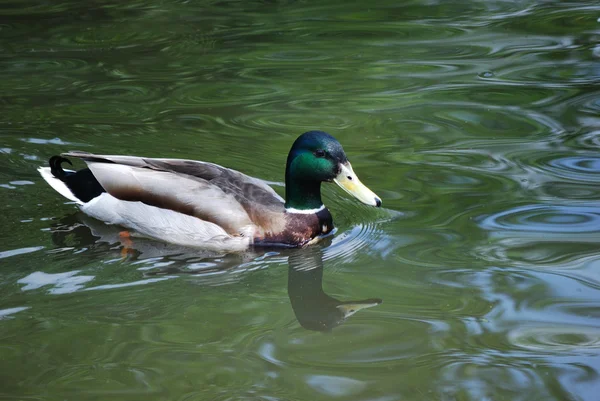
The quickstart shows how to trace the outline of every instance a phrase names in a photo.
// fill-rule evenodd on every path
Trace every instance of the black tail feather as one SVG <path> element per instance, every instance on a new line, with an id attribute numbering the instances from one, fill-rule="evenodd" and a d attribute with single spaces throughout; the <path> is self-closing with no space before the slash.
<path id="1" fill-rule="evenodd" d="M 70 171 L 65 171 L 62 167 L 62 163 L 65 162 L 72 166 L 71 160 L 61 156 L 52 156 L 49 161 L 50 168 L 51 172 L 55 177 L 64 182 L 73 194 L 77 198 L 84 202 L 88 202 L 92 199 L 102 194 L 105 190 L 93 175 L 89 168 L 82 169 L 74 172 Z"/>
<path id="2" fill-rule="evenodd" d="M 61 156 L 52 156 L 49 161 L 49 164 L 51 169 L 51 173 L 57 178 L 64 182 L 67 175 L 65 171 L 64 171 L 62 167 L 62 163 L 65 162 L 72 166 L 72 162 L 68 159 Z"/>

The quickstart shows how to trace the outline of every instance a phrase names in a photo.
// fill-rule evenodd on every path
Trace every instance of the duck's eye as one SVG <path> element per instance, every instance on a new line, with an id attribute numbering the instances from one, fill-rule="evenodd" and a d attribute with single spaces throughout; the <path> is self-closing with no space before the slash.
<path id="1" fill-rule="evenodd" d="M 314 152 L 315 156 L 320 158 L 325 157 L 325 151 L 321 149 L 319 149 Z"/>

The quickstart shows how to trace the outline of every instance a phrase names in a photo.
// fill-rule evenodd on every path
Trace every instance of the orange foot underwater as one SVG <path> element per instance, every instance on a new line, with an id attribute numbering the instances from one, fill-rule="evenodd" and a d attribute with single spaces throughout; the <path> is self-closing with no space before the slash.
<path id="1" fill-rule="evenodd" d="M 124 260 L 127 256 L 134 254 L 133 244 L 130 232 L 125 230 L 120 232 L 119 235 L 123 247 L 121 250 L 121 255 Z"/>

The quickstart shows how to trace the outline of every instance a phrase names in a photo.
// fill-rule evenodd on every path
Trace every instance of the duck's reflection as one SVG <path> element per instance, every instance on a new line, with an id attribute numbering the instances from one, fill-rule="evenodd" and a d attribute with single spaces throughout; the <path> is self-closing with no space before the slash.
<path id="1" fill-rule="evenodd" d="M 223 254 L 171 244 L 144 238 L 131 238 L 122 234 L 127 231 L 116 226 L 106 224 L 79 212 L 64 217 L 52 227 L 52 239 L 54 244 L 61 247 L 99 248 L 103 250 L 110 249 L 117 249 L 122 257 L 129 256 L 135 259 L 148 259 L 160 257 L 170 257 L 178 254 L 181 261 L 187 257 L 217 257 Z"/>
<path id="2" fill-rule="evenodd" d="M 97 247 L 100 252 L 117 251 L 121 256 L 136 260 L 162 258 L 179 261 L 179 263 L 144 272 L 145 276 L 155 276 L 179 274 L 195 275 L 212 274 L 219 271 L 226 271 L 240 266 L 240 264 L 270 256 L 288 257 L 288 294 L 295 317 L 304 329 L 319 331 L 329 331 L 342 323 L 359 310 L 379 305 L 383 300 L 375 298 L 360 300 L 341 301 L 326 294 L 323 289 L 323 246 L 327 246 L 328 241 L 324 244 L 319 244 L 303 249 L 277 249 L 267 254 L 269 250 L 258 248 L 250 250 L 244 254 L 230 255 L 220 255 L 210 252 L 173 245 L 152 240 L 136 238 L 132 240 L 124 236 L 118 227 L 108 225 L 79 213 L 63 217 L 52 229 L 52 240 L 58 247 L 84 249 Z M 213 263 L 211 269 L 191 270 L 187 268 L 189 260 L 209 259 L 219 258 L 219 263 Z"/>
<path id="3" fill-rule="evenodd" d="M 323 260 L 321 248 L 315 247 L 299 250 L 291 254 L 288 259 L 288 294 L 295 316 L 302 327 L 309 330 L 328 331 L 339 325 L 359 310 L 379 305 L 383 300 L 374 298 L 355 301 L 340 301 L 326 294 L 323 289 Z"/>

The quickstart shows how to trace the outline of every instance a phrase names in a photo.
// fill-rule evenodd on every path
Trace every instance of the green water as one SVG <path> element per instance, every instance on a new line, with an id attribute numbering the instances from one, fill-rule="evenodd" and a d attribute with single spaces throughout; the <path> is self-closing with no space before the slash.
<path id="1" fill-rule="evenodd" d="M 597 400 L 600 378 L 600 6 L 597 1 L 289 1 L 67 1 L 0 1 L 0 202 L 0 398 L 10 400 L 363 400 L 378 401 Z M 219 256 L 138 239 L 127 253 L 116 230 L 84 217 L 42 181 L 35 169 L 54 154 L 73 149 L 99 153 L 189 158 L 216 162 L 280 184 L 288 150 L 296 136 L 309 129 L 323 129 L 340 139 L 360 179 L 383 199 L 384 210 L 362 206 L 331 185 L 325 185 L 325 198 L 339 230 L 333 238 L 310 249 Z M 339 313 L 341 302 L 363 300 L 372 304 L 343 321 Z"/>

